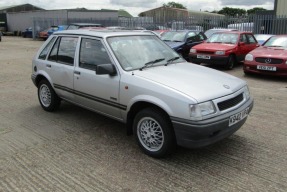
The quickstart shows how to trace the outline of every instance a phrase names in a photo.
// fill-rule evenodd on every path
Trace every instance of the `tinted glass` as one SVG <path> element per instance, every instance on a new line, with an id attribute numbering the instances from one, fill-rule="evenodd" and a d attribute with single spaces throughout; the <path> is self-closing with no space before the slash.
<path id="1" fill-rule="evenodd" d="M 250 34 L 247 34 L 247 37 L 249 41 L 249 43 L 253 44 L 257 42 L 256 41 L 254 37 Z"/>
<path id="2" fill-rule="evenodd" d="M 109 57 L 105 48 L 100 40 L 91 39 L 83 38 L 81 42 L 80 54 L 79 65 L 80 67 L 90 69 L 96 69 L 96 66 L 99 64 L 107 64 L 111 63 L 111 61 Z"/>

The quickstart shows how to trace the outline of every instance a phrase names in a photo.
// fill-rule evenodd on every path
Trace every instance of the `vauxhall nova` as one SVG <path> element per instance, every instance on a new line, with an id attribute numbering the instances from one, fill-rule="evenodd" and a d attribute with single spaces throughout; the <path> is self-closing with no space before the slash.
<path id="1" fill-rule="evenodd" d="M 231 135 L 243 125 L 253 106 L 253 100 L 249 92 L 246 82 L 233 76 L 202 66 L 194 65 L 187 62 L 156 36 L 146 32 L 124 32 L 85 30 L 70 30 L 54 33 L 42 46 L 33 60 L 32 69 L 32 81 L 38 89 L 38 98 L 43 109 L 47 111 L 53 111 L 58 108 L 62 100 L 69 102 L 127 124 L 128 133 L 133 133 L 141 149 L 147 154 L 153 157 L 162 157 L 173 152 L 177 145 L 192 148 L 203 147 L 223 139 Z"/>

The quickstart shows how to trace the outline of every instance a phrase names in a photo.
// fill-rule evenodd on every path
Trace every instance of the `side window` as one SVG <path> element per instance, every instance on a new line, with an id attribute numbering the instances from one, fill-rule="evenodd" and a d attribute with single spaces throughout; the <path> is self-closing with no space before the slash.
<path id="1" fill-rule="evenodd" d="M 250 44 L 252 44 L 256 43 L 256 41 L 253 35 L 249 34 L 247 34 L 247 38 L 248 38 Z"/>
<path id="2" fill-rule="evenodd" d="M 48 60 L 55 61 L 59 63 L 67 64 L 69 65 L 73 65 L 74 63 L 75 52 L 78 39 L 77 37 L 60 37 L 62 38 L 58 38 L 57 42 L 55 43 L 53 48 L 48 58 Z"/>
<path id="3" fill-rule="evenodd" d="M 240 37 L 240 42 L 243 42 L 247 44 L 248 42 L 245 34 L 241 34 Z"/>
<path id="4" fill-rule="evenodd" d="M 51 47 L 54 43 L 56 39 L 56 37 L 53 37 L 50 41 L 45 47 L 40 54 L 38 58 L 39 59 L 45 60 L 47 56 L 48 52 L 49 51 Z"/>
<path id="5" fill-rule="evenodd" d="M 84 38 L 82 38 L 80 50 L 79 65 L 79 67 L 89 69 L 95 70 L 97 65 L 100 64 L 106 64 L 111 63 L 111 61 L 105 48 L 100 40 Z"/>
<path id="6" fill-rule="evenodd" d="M 190 41 L 198 41 L 198 35 L 197 35 L 193 32 L 189 32 L 187 36 L 187 42 Z"/>
<path id="7" fill-rule="evenodd" d="M 200 40 L 202 41 L 206 39 L 205 38 L 200 32 L 198 35 Z"/>

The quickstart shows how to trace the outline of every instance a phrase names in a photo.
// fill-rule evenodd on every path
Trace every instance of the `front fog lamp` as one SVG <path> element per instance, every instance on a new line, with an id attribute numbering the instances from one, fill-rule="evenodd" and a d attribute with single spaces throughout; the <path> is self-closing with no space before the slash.
<path id="1" fill-rule="evenodd" d="M 190 105 L 190 114 L 192 119 L 195 120 L 202 120 L 202 117 L 207 115 L 215 113 L 216 111 L 215 107 L 212 101 L 207 101 L 209 102 L 206 102 L 198 104 Z"/>
<path id="2" fill-rule="evenodd" d="M 247 101 L 250 97 L 250 94 L 248 86 L 245 86 L 244 89 L 244 94 Z"/>
<path id="3" fill-rule="evenodd" d="M 253 61 L 253 59 L 254 59 L 252 54 L 247 54 L 245 58 L 246 61 Z"/>

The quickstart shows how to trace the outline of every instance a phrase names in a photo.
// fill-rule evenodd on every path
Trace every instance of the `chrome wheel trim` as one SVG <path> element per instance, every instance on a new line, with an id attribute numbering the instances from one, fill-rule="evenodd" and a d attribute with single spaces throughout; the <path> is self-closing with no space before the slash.
<path id="1" fill-rule="evenodd" d="M 50 106 L 51 102 L 51 93 L 49 88 L 46 84 L 42 84 L 39 89 L 39 97 L 41 102 L 43 106 L 48 107 Z"/>
<path id="2" fill-rule="evenodd" d="M 138 122 L 137 127 L 137 135 L 140 142 L 143 147 L 149 151 L 155 152 L 160 150 L 162 147 L 164 143 L 164 136 L 163 131 L 159 123 L 154 119 L 150 117 L 144 117 Z"/>

